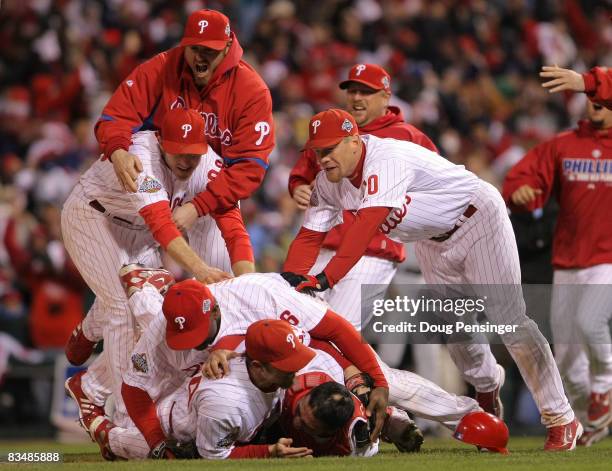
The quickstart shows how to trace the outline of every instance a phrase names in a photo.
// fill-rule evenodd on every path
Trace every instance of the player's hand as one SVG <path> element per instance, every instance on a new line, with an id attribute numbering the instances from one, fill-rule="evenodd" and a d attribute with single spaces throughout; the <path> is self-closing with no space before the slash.
<path id="1" fill-rule="evenodd" d="M 270 456 L 277 458 L 293 458 L 312 457 L 313 450 L 305 447 L 291 447 L 293 440 L 290 438 L 280 438 L 277 443 L 269 446 Z"/>
<path id="2" fill-rule="evenodd" d="M 541 195 L 544 192 L 540 189 L 534 188 L 529 185 L 521 185 L 511 196 L 511 200 L 516 206 L 524 205 L 528 204 L 535 200 L 537 196 Z"/>
<path id="3" fill-rule="evenodd" d="M 375 442 L 378 438 L 382 430 L 386 416 L 386 409 L 388 405 L 388 398 L 389 392 L 388 388 L 380 387 L 376 387 L 371 392 L 369 396 L 369 402 L 366 411 L 366 415 L 369 417 L 375 416 L 375 424 L 370 437 L 371 441 Z"/>
<path id="4" fill-rule="evenodd" d="M 198 213 L 196 209 L 194 204 L 189 202 L 174 209 L 173 214 L 173 219 L 176 225 L 180 231 L 185 232 L 193 225 L 198 218 Z"/>
<path id="5" fill-rule="evenodd" d="M 230 370 L 228 361 L 239 356 L 239 354 L 234 351 L 230 350 L 219 349 L 211 352 L 209 356 L 203 363 L 201 369 L 203 375 L 209 379 L 219 379 L 228 374 Z"/>
<path id="6" fill-rule="evenodd" d="M 135 155 L 130 153 L 123 149 L 116 149 L 111 156 L 112 164 L 117 177 L 124 190 L 130 192 L 134 193 L 137 191 L 137 187 L 136 183 L 139 173 L 143 171 L 143 167 L 140 159 Z"/>
<path id="7" fill-rule="evenodd" d="M 214 283 L 228 279 L 232 279 L 231 275 L 215 267 L 206 266 L 194 273 L 195 278 L 199 281 L 205 284 L 209 284 Z"/>
<path id="8" fill-rule="evenodd" d="M 309 185 L 300 185 L 296 187 L 293 192 L 293 198 L 297 205 L 299 209 L 304 210 L 308 208 L 312 192 L 313 183 Z"/>
<path id="9" fill-rule="evenodd" d="M 539 75 L 540 77 L 550 79 L 542 84 L 543 87 L 548 89 L 549 93 L 553 93 L 568 90 L 578 92 L 584 92 L 585 88 L 584 79 L 581 74 L 569 69 L 561 68 L 555 65 L 556 66 L 543 66 Z"/>
<path id="10" fill-rule="evenodd" d="M 300 283 L 295 287 L 296 291 L 304 293 L 313 296 L 315 292 L 319 292 L 324 291 L 330 288 L 328 280 L 324 272 L 322 272 L 315 277 L 311 275 L 305 275 L 305 280 Z"/>
<path id="11" fill-rule="evenodd" d="M 291 272 L 283 272 L 279 274 L 293 287 L 296 288 L 300 283 L 304 282 L 307 278 L 303 275 Z"/>

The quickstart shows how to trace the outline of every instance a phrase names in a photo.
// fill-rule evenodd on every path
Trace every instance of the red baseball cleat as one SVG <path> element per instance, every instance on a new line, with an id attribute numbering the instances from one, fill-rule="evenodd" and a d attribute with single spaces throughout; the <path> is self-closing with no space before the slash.
<path id="1" fill-rule="evenodd" d="M 96 405 L 88 398 L 82 389 L 81 380 L 86 371 L 83 369 L 65 381 L 65 389 L 68 395 L 74 399 L 78 406 L 80 423 L 82 427 L 90 433 L 90 427 L 92 423 L 97 417 L 104 416 L 104 408 Z"/>
<path id="2" fill-rule="evenodd" d="M 583 434 L 577 441 L 577 446 L 589 447 L 602 440 L 609 435 L 609 430 L 608 426 L 598 429 L 591 429 L 588 427 L 586 427 Z"/>
<path id="3" fill-rule="evenodd" d="M 103 416 L 98 416 L 91 423 L 89 432 L 93 439 L 99 446 L 102 457 L 107 461 L 113 461 L 117 459 L 117 457 L 112 451 L 109 442 L 109 433 L 115 426 L 110 420 Z"/>
<path id="4" fill-rule="evenodd" d="M 65 354 L 68 360 L 72 365 L 79 366 L 85 363 L 89 358 L 93 352 L 94 349 L 97 342 L 94 342 L 86 338 L 82 329 L 82 322 L 80 322 L 73 331 L 65 347 Z"/>
<path id="5" fill-rule="evenodd" d="M 570 451 L 576 448 L 577 440 L 583 435 L 583 427 L 577 419 L 574 419 L 573 421 L 567 424 L 548 428 L 547 438 L 544 447 L 544 451 Z"/>
<path id="6" fill-rule="evenodd" d="M 415 423 L 404 410 L 393 407 L 387 407 L 387 416 L 382 431 L 382 436 L 383 440 L 394 444 L 401 453 L 419 452 L 424 439 L 422 432 Z"/>
<path id="7" fill-rule="evenodd" d="M 119 273 L 120 279 L 129 299 L 135 292 L 139 291 L 145 286 L 149 285 L 157 289 L 160 294 L 165 295 L 168 289 L 175 281 L 173 275 L 167 270 L 160 268 L 159 269 L 147 268 L 140 264 L 129 264 L 123 266 Z"/>
<path id="8" fill-rule="evenodd" d="M 612 413 L 611 402 L 612 390 L 605 393 L 591 393 L 588 410 L 588 427 L 594 429 L 600 429 L 609 426 L 612 422 Z"/>
<path id="9" fill-rule="evenodd" d="M 503 386 L 505 382 L 505 369 L 499 363 L 497 366 L 500 373 L 500 381 L 498 387 L 489 392 L 476 392 L 476 396 L 475 398 L 481 408 L 485 411 L 503 420 L 504 411 L 503 404 L 500 397 L 500 390 Z"/>

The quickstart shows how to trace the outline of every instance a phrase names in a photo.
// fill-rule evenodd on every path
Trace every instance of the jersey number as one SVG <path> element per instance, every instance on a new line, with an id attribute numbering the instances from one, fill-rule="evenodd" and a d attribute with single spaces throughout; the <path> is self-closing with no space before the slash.
<path id="1" fill-rule="evenodd" d="M 378 191 L 378 176 L 376 175 L 372 175 L 368 178 L 367 183 L 367 191 L 368 195 L 373 195 L 377 193 Z"/>
<path id="2" fill-rule="evenodd" d="M 215 163 L 216 168 L 217 166 L 219 170 L 215 169 L 212 169 L 208 172 L 207 177 L 209 181 L 214 181 L 217 177 L 223 166 L 223 162 L 220 160 L 216 159 L 214 163 Z"/>
<path id="3" fill-rule="evenodd" d="M 285 321 L 294 326 L 298 326 L 300 322 L 298 318 L 291 313 L 290 311 L 286 310 L 280 314 L 280 319 Z"/>

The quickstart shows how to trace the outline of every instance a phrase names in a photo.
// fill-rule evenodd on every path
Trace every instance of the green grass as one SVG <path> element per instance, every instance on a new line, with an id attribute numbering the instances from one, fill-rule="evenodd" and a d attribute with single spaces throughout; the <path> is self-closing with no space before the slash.
<path id="1" fill-rule="evenodd" d="M 517 437 L 510 440 L 509 447 L 511 454 L 506 456 L 489 453 L 478 453 L 475 448 L 450 439 L 427 439 L 420 454 L 400 454 L 386 444 L 378 456 L 368 459 L 346 458 L 326 458 L 294 460 L 269 460 L 206 462 L 197 461 L 157 462 L 150 461 L 105 463 L 94 444 L 58 444 L 50 441 L 0 442 L 0 455 L 13 451 L 57 451 L 64 453 L 64 463 L 61 468 L 83 471 L 94 470 L 126 470 L 133 471 L 162 469 L 166 471 L 211 470 L 219 471 L 242 470 L 343 471 L 371 470 L 376 471 L 402 471 L 464 470 L 473 471 L 536 470 L 540 471 L 583 470 L 612 470 L 612 439 L 607 439 L 590 448 L 581 448 L 569 453 L 546 453 L 541 450 L 543 443 L 543 437 Z M 45 469 L 58 468 L 61 466 L 48 464 L 27 464 L 13 465 L 1 464 L 0 470 L 17 469 Z"/>

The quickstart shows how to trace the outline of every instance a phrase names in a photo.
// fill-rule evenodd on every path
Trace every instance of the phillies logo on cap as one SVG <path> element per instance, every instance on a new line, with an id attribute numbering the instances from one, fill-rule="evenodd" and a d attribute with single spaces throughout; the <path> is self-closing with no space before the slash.
<path id="1" fill-rule="evenodd" d="M 364 71 L 366 70 L 366 65 L 362 64 L 360 64 L 356 66 L 356 74 L 354 75 L 358 76 Z"/>
<path id="2" fill-rule="evenodd" d="M 314 120 L 311 124 L 313 128 L 313 134 L 316 134 L 317 132 L 317 128 L 321 125 L 321 121 L 317 119 L 318 120 Z"/>
<path id="3" fill-rule="evenodd" d="M 202 20 L 198 22 L 198 24 L 200 27 L 199 34 L 201 34 L 203 33 L 205 28 L 208 27 L 209 24 L 207 20 Z"/>
<path id="4" fill-rule="evenodd" d="M 345 119 L 342 124 L 341 127 L 342 130 L 348 133 L 350 133 L 351 132 L 353 128 L 353 124 L 347 119 Z"/>
<path id="5" fill-rule="evenodd" d="M 296 347 L 295 342 L 295 338 L 293 334 L 288 334 L 286 338 L 287 343 L 291 343 L 293 349 L 297 348 Z"/>
<path id="6" fill-rule="evenodd" d="M 183 136 L 181 137 L 186 138 L 188 133 L 192 130 L 192 126 L 189 124 L 183 124 L 181 127 L 181 128 L 184 132 Z"/>
<path id="7" fill-rule="evenodd" d="M 184 325 L 186 321 L 185 317 L 180 316 L 175 318 L 175 323 L 179 325 L 179 330 L 183 330 L 184 329 Z"/>

